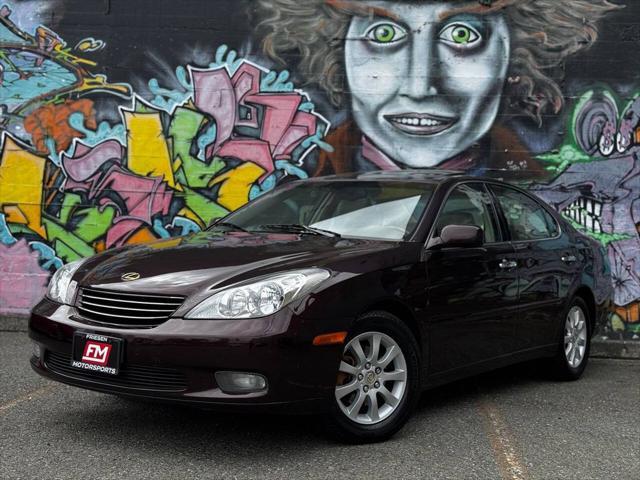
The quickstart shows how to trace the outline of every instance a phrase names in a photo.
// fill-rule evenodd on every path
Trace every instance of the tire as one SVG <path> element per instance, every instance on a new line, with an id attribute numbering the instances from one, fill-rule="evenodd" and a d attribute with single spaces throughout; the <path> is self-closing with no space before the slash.
<path id="1" fill-rule="evenodd" d="M 551 363 L 551 373 L 557 379 L 565 381 L 575 381 L 581 377 L 588 363 L 590 351 L 591 337 L 591 325 L 588 308 L 583 298 L 575 297 L 562 317 L 562 333 L 557 352 Z"/>
<path id="2" fill-rule="evenodd" d="M 325 424 L 331 436 L 346 443 L 369 443 L 381 441 L 389 438 L 402 428 L 409 418 L 420 396 L 420 350 L 416 339 L 410 329 L 398 317 L 382 311 L 375 311 L 362 316 L 356 323 L 346 340 L 338 375 L 336 388 Z M 377 356 L 373 346 L 379 344 Z M 390 352 L 399 352 L 392 357 Z M 361 349 L 358 356 L 358 343 Z"/>

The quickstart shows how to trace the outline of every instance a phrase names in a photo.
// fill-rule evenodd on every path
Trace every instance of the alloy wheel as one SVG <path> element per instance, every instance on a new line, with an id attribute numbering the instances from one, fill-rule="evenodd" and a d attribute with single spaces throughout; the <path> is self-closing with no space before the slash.
<path id="1" fill-rule="evenodd" d="M 363 425 L 372 425 L 383 421 L 396 411 L 407 390 L 407 365 L 405 357 L 398 343 L 388 335 L 380 332 L 367 332 L 354 337 L 345 347 L 339 369 L 338 383 L 335 389 L 335 397 L 340 409 L 351 421 Z"/>
<path id="2" fill-rule="evenodd" d="M 587 344 L 587 326 L 585 314 L 579 306 L 573 306 L 567 315 L 565 323 L 564 348 L 565 356 L 570 367 L 575 368 L 579 367 L 584 358 Z"/>

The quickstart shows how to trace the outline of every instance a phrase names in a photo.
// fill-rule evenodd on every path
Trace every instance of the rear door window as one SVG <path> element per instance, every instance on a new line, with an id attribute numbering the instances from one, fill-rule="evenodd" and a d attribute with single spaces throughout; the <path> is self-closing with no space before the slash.
<path id="1" fill-rule="evenodd" d="M 558 235 L 559 228 L 554 218 L 547 212 L 545 208 L 536 201 L 524 194 L 513 189 L 496 185 L 490 187 L 496 196 L 503 213 L 506 219 L 508 227 L 510 231 L 512 241 L 529 241 L 549 239 Z"/>

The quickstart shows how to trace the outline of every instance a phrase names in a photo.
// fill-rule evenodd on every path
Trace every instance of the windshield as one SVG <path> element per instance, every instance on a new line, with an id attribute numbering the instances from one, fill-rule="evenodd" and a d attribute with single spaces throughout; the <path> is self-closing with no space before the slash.
<path id="1" fill-rule="evenodd" d="M 358 181 L 298 182 L 283 186 L 264 195 L 248 205 L 224 218 L 220 223 L 250 231 L 268 231 L 275 228 L 284 229 L 288 226 L 307 227 L 346 236 L 372 238 L 390 240 L 401 240 L 407 238 L 415 229 L 423 214 L 434 188 L 433 184 L 406 183 L 395 181 L 390 182 L 372 181 L 368 182 Z"/>

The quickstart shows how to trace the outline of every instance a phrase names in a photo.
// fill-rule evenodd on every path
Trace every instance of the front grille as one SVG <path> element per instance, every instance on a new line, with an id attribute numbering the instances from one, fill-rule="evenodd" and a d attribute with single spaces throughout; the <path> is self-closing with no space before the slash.
<path id="1" fill-rule="evenodd" d="M 121 366 L 118 375 L 114 376 L 97 372 L 76 369 L 70 366 L 71 360 L 70 355 L 47 351 L 45 355 L 45 366 L 51 372 L 72 378 L 97 382 L 103 385 L 111 385 L 123 387 L 148 390 L 178 392 L 188 389 L 185 375 L 180 371 L 173 369 L 150 366 L 125 364 Z"/>
<path id="2" fill-rule="evenodd" d="M 130 328 L 150 328 L 165 322 L 181 305 L 186 297 L 136 293 L 126 293 L 110 290 L 87 288 L 81 288 L 76 306 L 81 315 L 90 320 L 105 324 Z"/>

